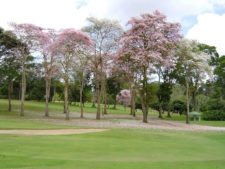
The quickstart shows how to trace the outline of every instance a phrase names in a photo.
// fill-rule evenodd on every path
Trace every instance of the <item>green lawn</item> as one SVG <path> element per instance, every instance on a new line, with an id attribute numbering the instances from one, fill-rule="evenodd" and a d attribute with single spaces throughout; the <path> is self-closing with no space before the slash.
<path id="1" fill-rule="evenodd" d="M 45 103 L 44 102 L 30 101 L 26 101 L 25 104 L 25 110 L 28 111 L 36 112 L 41 113 L 39 112 L 44 112 Z M 117 109 L 113 109 L 112 107 L 114 106 L 110 106 L 108 110 L 108 113 L 113 114 L 129 114 L 129 108 L 124 108 L 123 106 L 119 105 L 118 104 Z M 50 103 L 49 106 L 50 113 L 59 113 L 63 112 L 63 103 Z M 84 111 L 87 113 L 95 113 L 97 109 L 92 107 L 92 103 L 85 103 Z M 6 111 L 7 109 L 7 104 L 8 104 L 7 100 L 0 99 L 0 115 L 2 110 Z M 20 107 L 20 101 L 16 100 L 13 100 L 12 103 L 13 110 L 18 112 Z M 76 112 L 80 112 L 80 109 L 77 102 L 77 104 L 75 106 L 74 104 L 70 106 L 70 110 Z"/>
<path id="2" fill-rule="evenodd" d="M 199 121 L 194 121 L 191 123 L 196 124 L 203 125 L 214 126 L 221 127 L 225 127 L 225 121 L 206 121 L 203 120 Z"/>
<path id="3" fill-rule="evenodd" d="M 20 117 L 11 117 L 5 116 L 7 117 L 0 117 L 0 129 L 54 129 L 71 128 L 75 128 L 75 127 L 58 124 L 51 124 L 47 122 L 38 120 L 22 118 Z"/>
<path id="4" fill-rule="evenodd" d="M 194 132 L 168 131 L 144 129 L 112 129 L 106 132 L 75 135 L 49 136 L 29 136 L 7 135 L 0 135 L 0 169 L 172 169 L 176 168 L 181 169 L 224 169 L 225 163 L 225 132 Z M 6 100 L 0 100 L 0 129 L 44 129 L 73 128 L 69 126 L 53 124 L 33 118 L 25 117 L 18 117 L 19 101 L 13 101 L 14 110 L 10 113 L 7 112 Z M 36 102 L 26 102 L 26 114 L 32 113 L 43 113 L 44 103 Z M 58 103 L 54 103 L 50 105 L 51 113 L 62 113 L 62 105 Z M 113 113 L 129 113 L 129 109 L 125 112 L 123 107 L 119 106 Z M 87 104 L 85 111 L 94 113 L 95 108 L 91 108 L 91 104 Z M 77 106 L 72 106 L 73 111 L 79 110 Z M 157 116 L 156 112 L 151 112 L 153 116 Z M 182 117 L 173 116 L 173 120 Z M 223 126 L 223 121 L 217 124 Z M 211 122 L 214 126 L 218 122 Z M 202 120 L 200 123 L 204 123 Z"/>
<path id="5" fill-rule="evenodd" d="M 200 121 L 190 121 L 190 124 L 192 124 L 205 125 L 212 126 L 225 127 L 225 121 L 208 121 L 202 120 Z M 164 115 L 164 120 L 177 121 L 185 121 L 185 117 L 186 118 L 184 115 L 174 114 L 171 115 L 171 118 L 169 118 L 165 115 L 167 114 Z"/>
<path id="6" fill-rule="evenodd" d="M 13 112 L 9 113 L 8 111 L 7 113 L 7 104 L 8 104 L 7 100 L 0 99 L 0 128 L 4 128 L 4 123 L 7 123 L 7 121 L 13 125 L 11 125 L 12 127 L 10 128 L 14 128 L 14 121 L 7 118 L 11 118 L 10 119 L 14 116 L 17 122 L 20 103 L 17 99 L 12 101 L 13 105 Z M 28 116 L 30 112 L 37 113 L 43 115 L 44 115 L 44 106 L 45 106 L 44 102 L 30 101 L 26 101 L 25 106 L 26 113 L 25 114 L 25 119 L 27 114 Z M 225 127 L 225 121 L 206 121 L 203 120 L 199 121 L 191 121 L 192 124 L 195 124 L 204 125 Z M 63 112 L 63 104 L 61 103 L 50 103 L 49 106 L 50 111 L 50 115 L 53 115 L 58 114 Z M 119 105 L 118 104 L 117 109 L 113 109 L 112 106 L 108 109 L 108 113 L 111 114 L 129 114 L 129 108 L 124 108 L 123 106 Z M 185 121 L 185 115 L 173 114 L 171 118 L 166 117 L 167 115 L 168 114 L 164 114 L 162 119 L 173 121 Z M 97 109 L 92 107 L 92 103 L 86 103 L 85 106 L 84 111 L 87 113 L 95 113 Z M 21 119 L 21 128 L 25 128 L 29 127 L 29 123 L 32 125 L 38 124 L 36 126 L 40 128 L 44 128 L 43 127 L 39 127 L 39 123 L 31 121 L 29 122 L 23 122 Z M 70 105 L 70 110 L 75 112 L 79 112 L 80 110 L 78 105 L 72 105 L 71 107 Z M 153 110 L 150 110 L 149 115 L 150 113 L 150 117 L 154 117 L 157 118 L 158 116 L 158 112 Z M 140 110 L 138 110 L 138 114 L 142 114 Z M 3 120 L 3 116 L 6 116 L 5 120 Z M 52 126 L 46 126 L 47 124 L 44 126 L 52 128 Z M 55 126 L 53 127 L 57 128 L 60 126 Z"/>
<path id="7" fill-rule="evenodd" d="M 0 135 L 0 168 L 3 169 L 85 169 L 172 169 L 176 168 L 183 169 L 224 169 L 225 163 L 225 133 L 221 132 L 196 133 L 188 132 L 178 132 L 154 130 L 119 129 L 118 129 L 115 129 L 104 132 L 78 135 L 56 136 L 20 136 Z"/>

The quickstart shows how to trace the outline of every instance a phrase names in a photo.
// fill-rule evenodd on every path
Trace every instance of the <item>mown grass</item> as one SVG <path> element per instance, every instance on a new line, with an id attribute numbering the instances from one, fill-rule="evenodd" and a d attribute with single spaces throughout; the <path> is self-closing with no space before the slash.
<path id="1" fill-rule="evenodd" d="M 202 125 L 214 126 L 221 127 L 225 127 L 225 121 L 206 121 L 203 120 L 199 121 L 194 121 L 191 123 L 195 124 Z"/>
<path id="2" fill-rule="evenodd" d="M 0 117 L 1 116 L 0 118 L 0 122 L 4 115 L 5 116 L 7 116 L 6 119 L 15 116 L 15 121 L 17 121 L 19 113 L 20 103 L 20 101 L 16 100 L 12 100 L 13 106 L 13 111 L 8 113 L 7 108 L 7 104 L 8 104 L 7 100 L 0 99 Z M 25 106 L 26 113 L 25 114 L 29 115 L 30 112 L 34 113 L 38 113 L 38 115 L 40 115 L 44 116 L 44 108 L 45 104 L 44 102 L 30 101 L 26 101 Z M 107 110 L 109 114 L 129 114 L 130 110 L 129 111 L 129 107 L 125 108 L 121 105 L 117 105 L 117 108 L 113 110 L 113 106 L 109 106 Z M 191 121 L 191 124 L 195 124 L 213 126 L 225 127 L 225 121 L 206 121 L 203 120 L 199 121 Z M 58 114 L 63 112 L 63 103 L 50 103 L 49 106 L 50 115 L 58 115 Z M 185 121 L 185 117 L 184 115 L 174 114 L 171 115 L 171 118 L 168 118 L 166 112 L 163 116 L 164 121 L 165 120 L 176 121 Z M 85 113 L 96 113 L 96 108 L 92 107 L 92 103 L 85 103 L 85 105 L 84 109 Z M 74 104 L 70 106 L 70 111 L 75 112 L 80 112 L 80 109 L 78 103 L 75 106 Z M 158 112 L 153 110 L 150 110 L 149 114 L 150 118 L 152 117 L 157 118 L 158 116 Z M 0 127 L 5 126 L 2 121 L 2 123 L 0 123 Z M 137 114 L 142 114 L 140 110 L 138 110 Z M 21 126 L 25 126 L 25 124 L 21 124 Z M 22 119 L 20 123 L 23 123 Z M 10 122 L 8 123 L 14 123 L 12 122 L 14 121 Z M 30 122 L 26 122 L 24 123 L 28 123 Z"/>
<path id="3" fill-rule="evenodd" d="M 172 169 L 176 168 L 183 169 L 224 169 L 225 163 L 225 132 L 193 132 L 167 131 L 144 129 L 112 129 L 105 132 L 76 135 L 42 136 L 29 136 L 7 135 L 0 135 L 0 168 L 3 169 L 90 169 Z M 33 116 L 38 118 L 29 118 L 29 113 L 34 113 L 43 114 L 44 110 L 44 103 L 40 102 L 26 102 L 26 112 L 25 117 L 18 116 L 19 108 L 19 101 L 13 101 L 13 112 L 7 112 L 7 104 L 6 100 L 0 100 L 0 129 L 43 129 L 72 128 L 69 126 L 48 123 L 47 121 L 39 121 L 40 116 Z M 50 114 L 62 113 L 62 104 L 58 103 L 50 103 Z M 118 109 L 112 113 L 118 114 L 130 113 L 128 108 L 126 112 L 122 106 L 118 106 Z M 91 104 L 87 104 L 84 111 L 90 113 L 95 113 L 95 109 L 91 107 Z M 73 106 L 70 108 L 74 111 L 79 111 L 79 107 Z M 173 115 L 172 120 L 179 120 L 177 115 Z M 157 112 L 151 112 L 151 116 L 157 116 Z"/>
<path id="4" fill-rule="evenodd" d="M 69 126 L 61 124 L 53 124 L 46 121 L 40 120 L 31 119 L 16 117 L 17 118 L 6 116 L 8 117 L 2 117 L 1 115 L 0 120 L 0 129 L 56 129 L 73 128 L 78 128 L 74 126 Z"/>
<path id="5" fill-rule="evenodd" d="M 190 121 L 190 124 L 192 124 L 205 125 L 210 126 L 225 127 L 225 121 L 208 121 L 201 119 L 203 120 L 197 121 Z M 164 120 L 177 121 L 185 121 L 185 118 L 187 118 L 183 115 L 176 114 L 172 114 L 171 117 L 172 118 L 168 118 L 165 114 L 164 119 Z"/>
<path id="6" fill-rule="evenodd" d="M 88 134 L 60 136 L 22 136 L 0 135 L 0 145 L 1 149 L 0 156 L 0 168 L 3 169 L 15 168 L 22 169 L 78 169 L 120 169 L 172 169 L 176 168 L 183 169 L 224 169 L 225 163 L 225 134 L 222 132 L 197 133 L 189 132 L 182 132 L 136 129 L 113 129 L 105 132 Z"/>
<path id="7" fill-rule="evenodd" d="M 26 116 L 22 117 L 19 115 L 20 107 L 20 101 L 18 100 L 12 100 L 12 112 L 7 112 L 8 101 L 3 99 L 0 99 L 0 129 L 17 129 L 15 128 L 22 129 L 43 129 L 70 128 L 75 128 L 72 126 L 70 126 L 58 124 L 49 124 L 47 120 L 49 118 L 44 118 L 44 112 L 45 104 L 44 102 L 30 101 L 26 101 L 25 104 L 25 115 Z M 59 119 L 64 120 L 63 107 L 63 103 L 50 103 L 49 106 L 50 119 L 55 118 Z M 116 109 L 113 109 L 112 106 L 108 108 L 108 113 L 111 114 L 129 114 L 129 108 L 124 108 L 123 106 L 119 105 L 118 105 Z M 96 108 L 92 107 L 92 103 L 86 103 L 84 109 L 85 113 L 90 113 L 95 114 L 96 112 Z M 80 109 L 78 103 L 75 105 L 71 105 L 70 107 L 70 111 L 73 112 L 80 112 Z"/>
<path id="8" fill-rule="evenodd" d="M 36 112 L 41 113 L 39 112 L 44 112 L 45 103 L 44 102 L 30 101 L 26 101 L 25 104 L 25 110 L 28 111 Z M 108 110 L 108 113 L 113 114 L 127 114 L 129 113 L 129 109 L 128 107 L 126 108 L 118 104 L 116 109 L 113 109 L 113 106 L 109 106 L 107 110 Z M 49 103 L 49 109 L 51 113 L 56 113 L 63 112 L 63 103 L 61 102 L 57 102 L 59 103 Z M 94 113 L 96 112 L 96 108 L 94 107 L 92 107 L 92 103 L 85 103 L 84 107 L 84 111 L 87 113 Z M 20 101 L 18 100 L 13 100 L 12 103 L 13 110 L 18 112 L 20 107 Z M 72 103 L 74 104 L 70 105 L 70 111 L 76 112 L 80 112 L 79 103 Z M 1 109 L 3 109 L 7 110 L 7 104 L 8 104 L 7 100 L 0 99 L 0 105 Z M 102 107 L 103 109 L 103 106 Z"/>

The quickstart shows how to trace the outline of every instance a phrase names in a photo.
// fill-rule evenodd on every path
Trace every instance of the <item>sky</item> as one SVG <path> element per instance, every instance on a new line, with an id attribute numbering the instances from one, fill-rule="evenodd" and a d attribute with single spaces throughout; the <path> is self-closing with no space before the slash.
<path id="1" fill-rule="evenodd" d="M 225 55 L 225 0 L 0 0 L 1 7 L 0 10 L 0 27 L 7 29 L 9 29 L 8 24 L 12 22 L 21 23 L 30 23 L 47 28 L 63 29 L 64 28 L 74 28 L 79 29 L 86 25 L 86 18 L 91 16 L 99 18 L 117 19 L 125 28 L 128 20 L 132 17 L 138 16 L 143 13 L 151 13 L 156 10 L 160 11 L 168 17 L 168 21 L 181 23 L 183 36 L 190 39 L 193 39 L 205 44 L 216 46 L 220 55 Z"/>

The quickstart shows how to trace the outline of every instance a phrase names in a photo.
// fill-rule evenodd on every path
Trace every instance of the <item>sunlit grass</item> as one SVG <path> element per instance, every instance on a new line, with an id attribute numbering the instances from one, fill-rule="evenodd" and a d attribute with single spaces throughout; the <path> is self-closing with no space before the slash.
<path id="1" fill-rule="evenodd" d="M 206 133 L 180 132 L 171 131 L 126 129 L 114 129 L 105 132 L 79 135 L 55 136 L 20 136 L 0 135 L 0 144 L 1 148 L 0 163 L 0 168 L 3 169 L 16 168 L 23 169 L 27 168 L 32 169 L 115 169 L 172 169 L 176 168 L 185 169 L 224 169 L 225 163 L 225 145 L 225 134 L 220 132 L 213 133 L 213 132 Z"/>

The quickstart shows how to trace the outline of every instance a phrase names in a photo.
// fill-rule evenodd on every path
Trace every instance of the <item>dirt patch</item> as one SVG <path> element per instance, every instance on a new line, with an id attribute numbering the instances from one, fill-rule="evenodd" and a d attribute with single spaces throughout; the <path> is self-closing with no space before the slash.
<path id="1" fill-rule="evenodd" d="M 91 133 L 98 132 L 102 132 L 108 130 L 106 129 L 65 129 L 49 130 L 16 130 L 12 129 L 14 130 L 0 130 L 0 134 L 5 134 L 22 135 L 63 135 L 78 134 Z"/>
<path id="2" fill-rule="evenodd" d="M 47 119 L 48 123 L 56 124 L 60 124 L 64 125 L 81 127 L 88 128 L 96 128 L 98 129 L 103 128 L 101 129 L 109 128 L 107 129 L 114 128 L 134 128 L 155 129 L 169 130 L 186 131 L 225 131 L 225 127 L 220 127 L 208 126 L 193 124 L 185 124 L 185 122 L 170 121 L 166 120 L 155 119 L 151 118 L 153 119 L 149 119 L 149 123 L 144 123 L 139 119 L 107 119 L 97 120 L 99 121 L 92 119 L 72 119 L 68 121 L 55 119 Z"/>
<path id="3" fill-rule="evenodd" d="M 148 120 L 149 118 L 149 123 L 146 123 L 148 124 L 142 122 L 142 114 L 138 114 L 134 117 L 128 114 L 111 114 L 103 115 L 100 120 L 95 120 L 95 113 L 86 113 L 84 114 L 85 118 L 81 119 L 80 117 L 80 113 L 74 112 L 70 112 L 70 115 L 71 119 L 69 120 L 65 120 L 65 115 L 62 113 L 51 113 L 49 118 L 47 118 L 43 117 L 43 113 L 33 113 L 29 112 L 25 117 L 29 120 L 40 122 L 41 121 L 49 124 L 67 126 L 83 128 L 84 130 L 88 129 L 89 130 L 97 129 L 97 130 L 101 129 L 122 128 L 133 128 L 156 129 L 165 130 L 188 131 L 220 131 L 225 132 L 225 127 L 220 127 L 192 124 L 185 124 L 185 121 L 178 121 L 162 120 L 154 116 L 149 115 Z M 55 130 L 49 130 L 52 132 Z M 75 129 L 73 130 L 77 130 L 79 129 Z M 1 131 L 0 129 L 0 133 L 1 135 Z M 49 135 L 51 134 L 47 134 L 45 135 Z M 66 131 L 65 134 L 67 134 Z M 79 131 L 74 131 L 77 132 Z M 79 134 L 81 133 L 76 133 Z"/>

